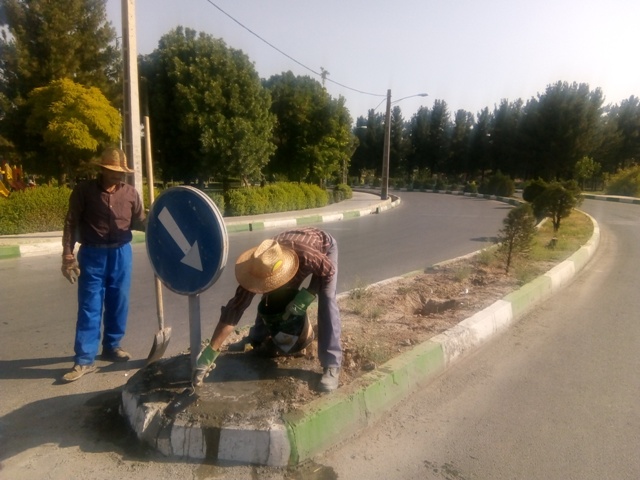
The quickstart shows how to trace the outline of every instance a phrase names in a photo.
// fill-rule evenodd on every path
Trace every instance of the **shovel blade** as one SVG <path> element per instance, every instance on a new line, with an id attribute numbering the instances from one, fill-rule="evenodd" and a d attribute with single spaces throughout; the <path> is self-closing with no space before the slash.
<path id="1" fill-rule="evenodd" d="M 147 365 L 159 360 L 163 357 L 169 343 L 171 335 L 171 328 L 167 327 L 160 330 L 156 333 L 152 347 L 147 359 L 146 364 Z"/>

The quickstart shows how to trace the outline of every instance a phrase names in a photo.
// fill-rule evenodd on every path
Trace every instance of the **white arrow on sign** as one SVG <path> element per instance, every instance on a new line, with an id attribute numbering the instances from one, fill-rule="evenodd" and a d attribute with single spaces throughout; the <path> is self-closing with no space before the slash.
<path id="1" fill-rule="evenodd" d="M 166 207 L 164 207 L 158 216 L 158 218 L 170 235 L 185 255 L 181 261 L 184 264 L 200 271 L 203 271 L 197 240 L 191 246 Z"/>

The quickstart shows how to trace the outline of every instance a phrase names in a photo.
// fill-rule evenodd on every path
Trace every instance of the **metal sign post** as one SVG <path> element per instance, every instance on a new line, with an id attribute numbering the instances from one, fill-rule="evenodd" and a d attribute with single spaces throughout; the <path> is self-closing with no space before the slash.
<path id="1" fill-rule="evenodd" d="M 192 366 L 194 366 L 201 347 L 201 328 L 199 294 L 207 289 L 218 279 L 226 264 L 228 252 L 228 236 L 222 216 L 215 204 L 206 194 L 192 187 L 181 186 L 168 189 L 161 194 L 152 205 L 149 212 L 146 233 L 146 243 L 148 256 L 155 273 L 165 286 L 176 293 L 189 296 L 190 345 Z"/>

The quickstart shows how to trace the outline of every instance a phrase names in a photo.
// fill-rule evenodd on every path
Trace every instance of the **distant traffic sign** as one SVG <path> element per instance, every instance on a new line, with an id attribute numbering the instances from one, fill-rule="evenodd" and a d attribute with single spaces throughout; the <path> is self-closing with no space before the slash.
<path id="1" fill-rule="evenodd" d="M 209 288 L 218 278 L 226 264 L 228 251 L 228 240 L 226 228 L 222 216 L 214 203 L 206 194 L 192 187 L 180 186 L 170 188 L 159 195 L 150 208 L 146 233 L 146 243 L 148 256 L 156 275 L 171 290 L 177 293 L 187 295 L 197 294 Z"/>

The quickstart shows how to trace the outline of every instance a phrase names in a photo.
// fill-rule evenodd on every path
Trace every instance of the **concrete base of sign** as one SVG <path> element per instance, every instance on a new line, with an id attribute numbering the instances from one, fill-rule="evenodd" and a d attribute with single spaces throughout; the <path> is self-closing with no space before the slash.
<path id="1" fill-rule="evenodd" d="M 173 401 L 190 387 L 190 356 L 185 354 L 158 361 L 136 373 L 125 386 L 122 395 L 122 411 L 140 439 L 167 456 L 195 459 L 209 459 L 214 461 L 273 466 L 288 466 L 291 461 L 291 450 L 288 432 L 282 417 L 283 402 L 278 402 L 277 395 L 287 395 L 285 376 L 295 376 L 295 381 L 315 383 L 320 373 L 288 367 L 284 369 L 268 358 L 261 358 L 254 354 L 225 354 L 218 358 L 218 368 L 211 373 L 203 386 L 197 389 L 197 401 L 181 412 L 172 415 Z M 278 381 L 278 388 L 273 387 Z"/>

